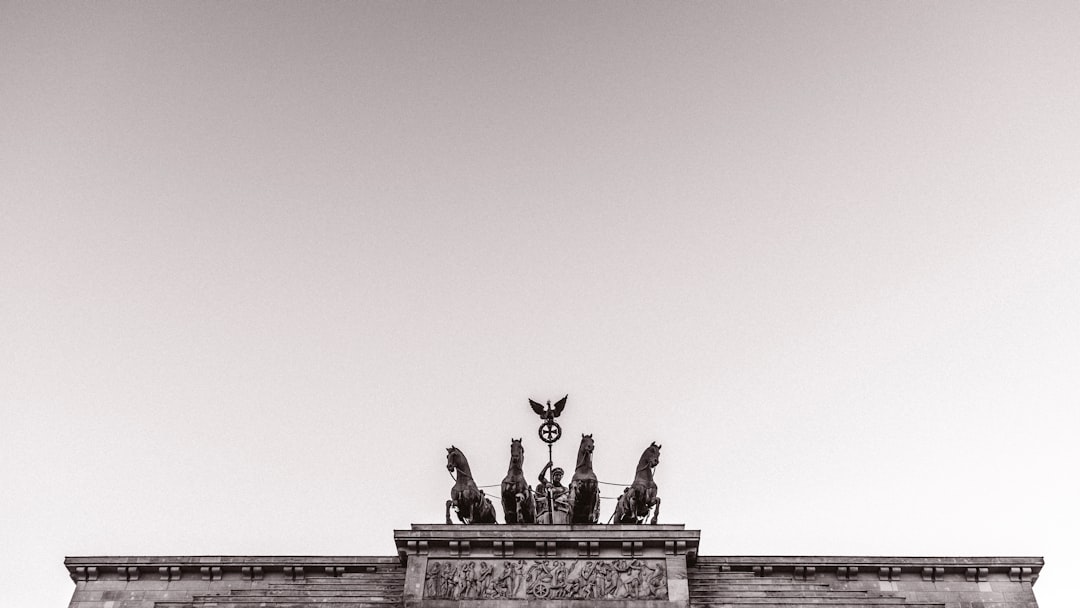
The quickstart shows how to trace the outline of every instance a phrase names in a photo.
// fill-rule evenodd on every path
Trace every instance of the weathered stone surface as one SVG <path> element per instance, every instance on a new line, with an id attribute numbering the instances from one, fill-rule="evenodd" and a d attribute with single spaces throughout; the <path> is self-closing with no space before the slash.
<path id="1" fill-rule="evenodd" d="M 667 600 L 667 578 L 664 560 L 623 559 L 585 559 L 563 560 L 534 559 L 504 560 L 428 560 L 423 595 L 423 599 L 460 600 L 474 599 L 489 600 L 557 600 L 566 599 L 589 600 Z"/>
<path id="2" fill-rule="evenodd" d="M 1042 564 L 1042 559 L 1025 557 L 975 558 L 953 557 L 931 558 L 870 557 L 701 557 L 690 571 L 691 605 L 758 606 L 783 606 L 787 608 L 812 605 L 911 606 L 946 608 L 1032 608 L 1033 595 L 1025 594 L 1025 583 L 1015 569 L 1031 568 L 1030 576 L 1036 579 Z"/>
<path id="3" fill-rule="evenodd" d="M 259 557 L 235 556 L 141 557 L 73 557 L 64 561 L 76 586 L 68 608 L 576 608 L 598 601 L 606 608 L 781 608 L 836 606 L 927 608 L 1038 608 L 1032 588 L 1043 565 L 1041 558 L 890 557 L 724 556 L 698 557 L 699 533 L 676 525 L 609 526 L 590 525 L 516 526 L 458 526 L 433 525 L 395 531 L 396 557 Z M 597 570 L 601 564 L 612 567 L 606 583 L 598 583 Z M 524 569 L 518 580 L 506 575 L 507 563 Z M 450 587 L 433 572 L 449 572 Z M 464 570 L 471 563 L 472 579 Z"/>
<path id="4" fill-rule="evenodd" d="M 408 571 L 403 597 L 408 608 L 441 608 L 440 603 L 448 601 L 481 602 L 512 602 L 515 608 L 522 602 L 573 602 L 602 600 L 613 607 L 624 602 L 628 607 L 660 602 L 667 608 L 688 607 L 689 593 L 686 578 L 686 563 L 696 555 L 700 534 L 677 525 L 606 526 L 602 525 L 472 526 L 414 525 L 408 530 L 395 531 L 395 542 Z M 454 569 L 457 592 L 442 579 L 432 581 L 447 564 Z M 489 581 L 503 579 L 500 585 L 481 585 L 488 590 L 481 592 L 466 582 L 470 577 Z M 491 570 L 481 575 L 480 569 L 485 562 Z M 469 572 L 461 568 L 466 564 L 474 564 Z"/>
<path id="5" fill-rule="evenodd" d="M 173 557 L 67 558 L 69 572 L 92 565 L 102 574 L 98 580 L 78 582 L 69 608 L 194 608 L 198 607 L 235 608 L 264 605 L 279 608 L 316 605 L 331 608 L 336 605 L 349 607 L 400 606 L 405 573 L 399 559 L 392 557 L 261 557 L 222 556 L 218 557 Z M 140 573 L 139 581 L 117 581 L 117 567 L 137 567 Z M 179 579 L 164 581 L 156 575 L 163 564 L 180 572 Z M 220 574 L 203 580 L 203 568 L 208 562 L 220 568 Z"/>

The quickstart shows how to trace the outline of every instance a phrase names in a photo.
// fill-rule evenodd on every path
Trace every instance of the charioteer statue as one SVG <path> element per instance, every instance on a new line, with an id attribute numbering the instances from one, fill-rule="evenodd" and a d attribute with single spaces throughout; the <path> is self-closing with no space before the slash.
<path id="1" fill-rule="evenodd" d="M 549 461 L 539 475 L 539 483 L 536 489 L 537 523 L 544 524 L 568 524 L 568 515 L 570 507 L 568 499 L 568 488 L 564 487 L 561 482 L 564 474 L 563 468 L 553 467 Z M 546 475 L 549 470 L 551 471 L 551 478 L 549 482 Z"/>

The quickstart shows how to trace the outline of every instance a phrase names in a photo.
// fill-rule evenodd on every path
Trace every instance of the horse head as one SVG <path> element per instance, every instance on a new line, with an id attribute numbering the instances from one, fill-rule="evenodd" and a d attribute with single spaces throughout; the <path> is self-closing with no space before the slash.
<path id="1" fill-rule="evenodd" d="M 452 445 L 450 448 L 446 448 L 447 452 L 447 463 L 446 467 L 448 471 L 452 473 L 459 469 L 467 469 L 468 467 L 467 461 L 461 450 Z"/>
<path id="2" fill-rule="evenodd" d="M 582 439 L 579 448 L 579 453 L 586 452 L 591 454 L 594 450 L 594 441 L 591 434 L 582 434 Z"/>
<path id="3" fill-rule="evenodd" d="M 652 442 L 651 444 L 643 453 L 640 460 L 640 464 L 652 468 L 656 467 L 659 463 L 659 453 L 662 446 Z"/>
<path id="4" fill-rule="evenodd" d="M 521 438 L 517 439 L 512 438 L 510 450 L 510 466 L 514 468 L 520 468 L 523 466 L 524 458 L 524 450 Z"/>

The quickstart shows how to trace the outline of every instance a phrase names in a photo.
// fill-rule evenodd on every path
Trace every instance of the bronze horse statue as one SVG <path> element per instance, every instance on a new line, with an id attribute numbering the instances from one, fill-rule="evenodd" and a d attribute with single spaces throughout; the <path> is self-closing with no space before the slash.
<path id="1" fill-rule="evenodd" d="M 506 476 L 501 483 L 501 499 L 505 522 L 509 524 L 522 523 L 530 524 L 535 523 L 535 506 L 532 489 L 527 483 L 523 474 L 524 452 L 521 439 L 511 439 L 509 468 Z"/>
<path id="2" fill-rule="evenodd" d="M 592 455 L 594 448 L 594 442 L 591 434 L 587 435 L 583 434 L 578 451 L 575 472 L 569 486 L 568 498 L 570 506 L 570 523 L 574 524 L 587 523 L 597 523 L 599 516 L 600 499 L 598 481 L 592 467 Z"/>
<path id="3" fill-rule="evenodd" d="M 459 520 L 464 524 L 473 524 L 496 523 L 495 510 L 491 502 L 481 491 L 474 482 L 468 462 L 461 450 L 451 445 L 447 450 L 447 469 L 452 473 L 457 470 L 456 482 L 451 491 L 451 499 L 446 502 L 446 524 L 452 524 L 450 512 L 452 506 L 456 510 Z"/>
<path id="4" fill-rule="evenodd" d="M 652 441 L 650 446 L 643 452 L 639 460 L 634 481 L 624 492 L 619 499 L 613 517 L 614 524 L 642 524 L 648 516 L 650 509 L 654 508 L 651 524 L 656 524 L 659 512 L 661 500 L 657 495 L 657 486 L 653 479 L 653 468 L 659 464 L 659 454 L 661 446 Z"/>

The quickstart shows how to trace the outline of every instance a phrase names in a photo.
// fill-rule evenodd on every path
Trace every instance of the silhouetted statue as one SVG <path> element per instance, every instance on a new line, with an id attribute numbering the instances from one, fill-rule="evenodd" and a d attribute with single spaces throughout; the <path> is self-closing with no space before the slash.
<path id="1" fill-rule="evenodd" d="M 507 474 L 501 484 L 501 499 L 505 523 L 535 523 L 536 510 L 531 487 L 527 483 L 523 474 L 524 452 L 521 439 L 512 439 L 511 444 L 509 465 Z"/>
<path id="2" fill-rule="evenodd" d="M 599 509 L 600 503 L 598 481 L 592 467 L 592 455 L 594 448 L 594 442 L 591 434 L 587 435 L 583 433 L 577 456 L 577 462 L 574 475 L 570 484 L 568 500 L 571 508 L 570 519 L 572 524 L 587 523 L 596 523 L 599 518 Z"/>
<path id="3" fill-rule="evenodd" d="M 568 490 L 561 483 L 564 474 L 563 469 L 557 467 L 553 468 L 549 461 L 539 475 L 539 483 L 536 488 L 535 503 L 537 508 L 536 523 L 547 524 L 565 524 L 569 522 L 568 515 L 569 511 Z M 546 474 L 551 468 L 551 481 L 547 481 Z"/>
<path id="4" fill-rule="evenodd" d="M 617 524 L 642 524 L 649 514 L 650 509 L 654 508 L 651 524 L 657 523 L 661 499 L 657 495 L 657 486 L 653 479 L 653 468 L 659 464 L 659 454 L 661 446 L 653 442 L 642 454 L 638 463 L 634 481 L 624 492 L 618 501 L 612 521 Z"/>
<path id="5" fill-rule="evenodd" d="M 559 417 L 565 408 L 568 397 L 568 395 L 558 401 L 552 406 L 550 399 L 547 403 L 547 407 L 529 398 L 530 405 L 535 413 L 544 419 L 549 420 Z"/>
<path id="6" fill-rule="evenodd" d="M 451 499 L 446 502 L 446 524 L 452 524 L 450 512 L 452 506 L 456 510 L 459 520 L 464 524 L 470 524 L 497 523 L 494 508 L 491 502 L 481 491 L 474 482 L 468 462 L 464 455 L 458 448 L 451 446 L 447 451 L 447 469 L 452 473 L 456 470 L 456 482 L 451 491 Z"/>

